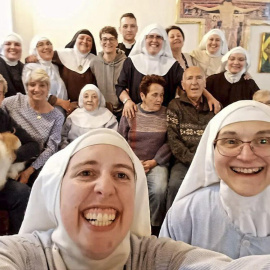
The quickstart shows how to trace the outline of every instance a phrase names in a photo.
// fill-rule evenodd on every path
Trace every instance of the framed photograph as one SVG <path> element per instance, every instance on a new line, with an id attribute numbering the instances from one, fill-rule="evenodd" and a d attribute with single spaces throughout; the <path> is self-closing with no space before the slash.
<path id="1" fill-rule="evenodd" d="M 270 4 L 269 0 L 249 1 L 251 0 L 220 0 L 222 1 L 214 0 L 205 1 L 199 0 L 178 0 L 177 5 L 177 18 L 176 23 L 196 23 L 200 24 L 200 35 L 199 39 L 210 30 L 215 28 L 223 30 L 225 34 L 228 43 L 229 49 L 238 46 L 247 47 L 250 28 L 250 25 L 270 25 Z"/>
<path id="2" fill-rule="evenodd" d="M 270 33 L 263 33 L 262 38 L 261 46 L 261 50 L 259 62 L 259 72 L 262 73 L 270 73 Z"/>

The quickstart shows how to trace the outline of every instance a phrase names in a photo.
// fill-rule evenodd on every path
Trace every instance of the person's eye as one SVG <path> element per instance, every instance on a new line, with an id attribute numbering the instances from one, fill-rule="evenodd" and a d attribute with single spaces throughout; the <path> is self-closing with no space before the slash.
<path id="1" fill-rule="evenodd" d="M 79 172 L 78 176 L 85 177 L 94 176 L 95 175 L 93 171 L 89 170 L 84 170 L 80 172 Z"/>
<path id="2" fill-rule="evenodd" d="M 259 138 L 257 141 L 256 139 L 257 143 L 258 144 L 265 145 L 269 145 L 270 143 L 270 138 Z"/>
<path id="3" fill-rule="evenodd" d="M 122 172 L 117 172 L 116 174 L 116 178 L 123 180 L 129 180 L 130 179 L 128 175 L 126 173 Z"/>

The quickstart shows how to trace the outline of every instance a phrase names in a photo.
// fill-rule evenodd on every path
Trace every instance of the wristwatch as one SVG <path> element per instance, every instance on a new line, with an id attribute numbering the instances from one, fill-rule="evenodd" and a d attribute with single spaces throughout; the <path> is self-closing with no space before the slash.
<path id="1" fill-rule="evenodd" d="M 123 104 L 125 104 L 128 100 L 132 100 L 130 98 L 126 98 L 123 100 Z"/>

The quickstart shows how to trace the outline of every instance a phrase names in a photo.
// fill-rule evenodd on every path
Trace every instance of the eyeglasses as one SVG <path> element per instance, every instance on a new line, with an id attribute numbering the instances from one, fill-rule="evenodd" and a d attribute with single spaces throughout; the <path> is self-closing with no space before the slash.
<path id="1" fill-rule="evenodd" d="M 102 38 L 101 37 L 101 41 L 104 43 L 106 43 L 108 40 L 109 43 L 113 43 L 116 39 L 115 37 L 105 38 L 106 37 Z"/>
<path id="2" fill-rule="evenodd" d="M 214 146 L 216 146 L 218 151 L 221 155 L 229 157 L 233 157 L 238 156 L 241 152 L 243 148 L 245 143 L 249 144 L 250 148 L 254 154 L 261 157 L 265 157 L 270 156 L 270 137 L 261 137 L 246 142 L 239 139 L 232 138 L 228 138 L 216 139 L 214 142 Z"/>
<path id="3" fill-rule="evenodd" d="M 162 36 L 158 35 L 153 35 L 149 34 L 151 35 L 146 35 L 146 39 L 153 40 L 155 39 L 159 41 L 163 41 L 164 39 Z"/>

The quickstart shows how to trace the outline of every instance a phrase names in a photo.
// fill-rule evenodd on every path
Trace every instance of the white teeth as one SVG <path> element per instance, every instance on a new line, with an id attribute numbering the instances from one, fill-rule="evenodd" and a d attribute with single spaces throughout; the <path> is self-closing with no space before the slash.
<path id="1" fill-rule="evenodd" d="M 248 174 L 256 173 L 262 170 L 262 167 L 254 168 L 238 168 L 234 167 L 236 168 L 232 168 L 233 171 L 241 173 Z"/>
<path id="2" fill-rule="evenodd" d="M 111 209 L 110 208 L 109 212 L 105 213 L 99 212 L 89 212 L 84 215 L 85 219 L 87 219 L 92 225 L 97 226 L 107 226 L 111 224 L 115 219 L 116 218 L 116 214 L 110 212 L 116 211 Z"/>

